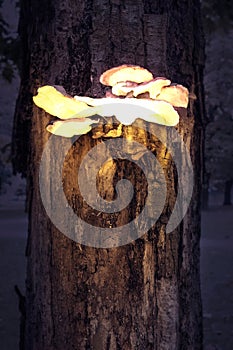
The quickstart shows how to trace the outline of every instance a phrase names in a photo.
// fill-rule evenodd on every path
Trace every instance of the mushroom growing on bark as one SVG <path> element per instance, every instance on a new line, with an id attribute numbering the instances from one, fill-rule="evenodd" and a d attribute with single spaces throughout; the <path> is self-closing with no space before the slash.
<path id="1" fill-rule="evenodd" d="M 179 115 L 173 107 L 182 107 L 186 108 L 188 104 L 189 94 L 188 90 L 181 85 L 171 83 L 169 79 L 158 77 L 154 79 L 152 73 L 146 69 L 139 66 L 131 65 L 124 65 L 107 70 L 101 75 L 100 82 L 105 85 L 112 86 L 112 92 L 109 97 L 97 98 L 93 98 L 85 96 L 74 96 L 74 98 L 68 95 L 62 86 L 44 86 L 38 89 L 38 94 L 32 98 L 34 103 L 52 115 L 62 119 L 54 121 L 47 126 L 47 130 L 54 134 L 66 137 L 71 137 L 75 135 L 85 134 L 91 130 L 91 124 L 98 122 L 95 117 L 98 115 L 102 117 L 110 117 L 115 116 L 121 124 L 130 125 L 138 118 L 146 121 L 168 126 L 175 126 L 179 121 Z"/>
<path id="2" fill-rule="evenodd" d="M 140 84 L 131 81 L 121 82 L 118 83 L 112 87 L 112 93 L 117 96 L 127 96 L 131 91 L 133 95 L 129 97 L 136 97 L 142 94 L 147 93 L 150 95 L 148 97 L 152 99 L 156 99 L 156 96 L 160 94 L 162 88 L 171 84 L 171 81 L 165 78 L 161 78 L 159 77 L 153 79 L 149 81 L 144 82 Z"/>
<path id="3" fill-rule="evenodd" d="M 156 99 L 156 96 L 160 94 L 162 88 L 171 84 L 171 81 L 165 78 L 163 78 L 157 77 L 159 78 L 154 78 L 154 79 L 148 82 L 142 83 L 135 88 L 133 92 L 133 96 L 136 97 L 141 94 L 148 92 L 151 99 Z"/>
<path id="4" fill-rule="evenodd" d="M 146 69 L 142 67 L 134 65 L 120 65 L 122 66 L 115 67 L 104 72 L 100 77 L 100 83 L 107 86 L 113 86 L 121 82 L 127 82 L 127 81 L 136 83 L 140 84 L 140 83 L 149 81 L 153 79 L 153 76 L 151 72 L 150 72 Z"/>
<path id="5" fill-rule="evenodd" d="M 36 105 L 42 108 L 47 112 L 52 115 L 61 118 L 51 122 L 46 128 L 49 132 L 60 136 L 67 137 L 71 137 L 77 135 L 85 134 L 91 130 L 91 124 L 98 122 L 97 120 L 91 119 L 86 117 L 92 116 L 96 114 L 95 108 L 88 106 L 85 102 L 76 100 L 72 97 L 67 94 L 65 90 L 62 86 L 43 86 L 38 89 L 38 94 L 32 98 Z"/>
<path id="6" fill-rule="evenodd" d="M 127 96 L 129 93 L 134 91 L 135 89 L 139 84 L 134 82 L 128 81 L 124 82 L 120 82 L 113 86 L 112 89 L 112 94 L 116 96 Z"/>
<path id="7" fill-rule="evenodd" d="M 158 101 L 150 99 L 138 99 L 134 98 L 130 99 L 123 99 L 117 98 L 113 99 L 107 98 L 92 98 L 84 96 L 73 96 L 77 101 L 86 102 L 90 106 L 95 107 L 95 113 L 103 117 L 108 117 L 115 116 L 122 124 L 127 125 L 131 124 L 138 118 L 142 119 L 146 121 L 168 126 L 172 126 L 176 125 L 179 121 L 179 116 L 178 114 L 170 103 L 163 101 Z"/>
<path id="8" fill-rule="evenodd" d="M 189 93 L 188 89 L 181 85 L 177 84 L 171 84 L 173 85 L 163 87 L 160 93 L 156 98 L 157 100 L 161 100 L 166 101 L 170 103 L 175 107 L 182 107 L 187 108 L 189 100 Z"/>
<path id="9" fill-rule="evenodd" d="M 67 137 L 72 137 L 75 135 L 80 135 L 88 133 L 91 129 L 91 124 L 98 122 L 87 118 L 80 119 L 82 118 L 79 119 L 59 120 L 57 120 L 48 125 L 46 128 L 50 133 L 60 136 Z"/>
<path id="10" fill-rule="evenodd" d="M 88 117 L 94 114 L 90 110 L 89 106 L 85 102 L 77 101 L 72 97 L 68 95 L 63 87 L 49 86 L 48 85 L 38 88 L 38 94 L 32 98 L 35 104 L 39 107 L 44 109 L 48 113 L 61 119 L 79 118 Z"/>
<path id="11" fill-rule="evenodd" d="M 139 66 L 126 65 L 122 65 L 108 70 L 101 75 L 100 80 L 101 83 L 108 86 L 112 86 L 112 92 L 113 96 L 136 97 L 140 95 L 148 93 L 148 98 L 156 100 L 154 99 L 163 100 L 169 102 L 176 107 L 187 107 L 188 101 L 188 90 L 181 85 L 171 84 L 170 80 L 163 77 L 159 77 L 153 78 L 153 75 L 146 69 Z"/>

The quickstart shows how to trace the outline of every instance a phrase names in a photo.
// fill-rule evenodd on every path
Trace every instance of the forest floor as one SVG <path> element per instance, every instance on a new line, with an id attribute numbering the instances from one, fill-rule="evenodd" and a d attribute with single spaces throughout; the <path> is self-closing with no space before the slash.
<path id="1" fill-rule="evenodd" d="M 25 276 L 26 264 L 25 251 L 27 231 L 27 219 L 24 210 L 24 205 L 22 201 L 14 202 L 10 204 L 2 201 L 0 203 L 0 281 L 0 350 L 18 350 L 19 336 L 19 323 L 20 315 L 18 305 L 18 298 L 13 286 L 17 285 L 23 295 L 24 293 Z"/>
<path id="2" fill-rule="evenodd" d="M 203 312 L 204 340 L 204 350 L 233 350 L 233 206 L 221 206 L 222 200 L 221 196 L 215 196 L 214 203 L 208 210 L 202 213 L 202 227 L 201 250 L 201 284 L 202 290 Z"/>
<path id="3" fill-rule="evenodd" d="M 202 219 L 201 264 L 201 277 L 203 308 L 204 334 L 204 350 L 233 350 L 233 206 L 229 207 L 223 207 L 219 201 L 214 198 L 215 202 L 208 211 L 203 212 Z M 0 293 L 0 346 L 1 350 L 18 350 L 19 328 L 19 321 L 20 315 L 18 309 L 18 300 L 14 289 L 14 285 L 18 285 L 19 289 L 24 293 L 24 287 L 26 263 L 25 254 L 27 223 L 23 201 L 13 201 L 9 203 L 0 198 L 0 274 L 1 278 Z"/>

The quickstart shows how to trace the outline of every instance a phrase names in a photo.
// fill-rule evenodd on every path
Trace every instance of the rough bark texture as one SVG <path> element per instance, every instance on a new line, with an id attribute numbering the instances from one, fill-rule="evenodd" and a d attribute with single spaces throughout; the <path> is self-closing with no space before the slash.
<path id="1" fill-rule="evenodd" d="M 29 230 L 27 252 L 28 260 L 27 277 L 25 350 L 104 349 L 134 349 L 183 350 L 202 349 L 201 303 L 199 277 L 200 195 L 202 149 L 202 129 L 204 114 L 202 83 L 203 61 L 203 38 L 200 23 L 200 13 L 199 2 L 195 0 L 180 1 L 98 0 L 69 1 L 23 0 L 21 4 L 20 30 L 24 51 L 21 88 L 16 110 L 14 133 L 14 170 L 27 174 L 28 184 Z M 98 82 L 99 75 L 106 69 L 123 63 L 136 64 L 146 67 L 157 76 L 165 76 L 188 87 L 198 98 L 195 102 L 191 100 L 188 113 L 182 115 L 178 129 L 191 153 L 195 175 L 195 183 L 191 205 L 181 225 L 172 234 L 165 234 L 165 226 L 174 205 L 177 181 L 175 167 L 165 148 L 154 138 L 145 133 L 141 135 L 141 142 L 154 150 L 165 172 L 168 185 L 168 193 L 164 211 L 155 227 L 135 242 L 118 248 L 100 249 L 82 246 L 70 240 L 54 227 L 45 213 L 40 197 L 38 179 L 40 159 L 44 146 L 49 136 L 45 129 L 49 116 L 33 105 L 31 98 L 39 86 L 47 84 L 63 85 L 69 93 L 103 96 L 104 90 Z M 99 191 L 110 199 L 114 197 L 114 185 L 124 172 L 134 184 L 138 194 L 133 204 L 113 219 L 116 226 L 134 217 L 145 199 L 146 184 L 139 169 L 132 168 L 128 173 L 129 162 L 116 161 L 106 172 L 105 182 L 99 178 L 98 183 Z M 83 136 L 74 146 L 68 157 L 64 171 L 64 186 L 68 200 L 81 210 L 81 215 L 90 218 L 91 209 L 84 206 L 80 209 L 81 200 L 75 185 L 74 169 L 88 150 L 102 140 L 92 138 L 91 134 Z M 130 127 L 123 127 L 121 136 L 137 139 L 137 132 Z M 109 216 L 100 214 L 99 224 L 108 225 Z M 54 154 L 63 146 L 61 142 Z"/>

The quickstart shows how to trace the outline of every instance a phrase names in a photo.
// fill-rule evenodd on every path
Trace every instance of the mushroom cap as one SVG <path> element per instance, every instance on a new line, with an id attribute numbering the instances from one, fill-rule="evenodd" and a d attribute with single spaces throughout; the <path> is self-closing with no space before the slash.
<path id="1" fill-rule="evenodd" d="M 112 68 L 104 72 L 100 77 L 100 83 L 107 86 L 113 86 L 120 82 L 124 82 L 129 81 L 137 83 L 140 83 L 149 81 L 153 79 L 153 76 L 151 72 L 144 68 L 136 65 L 125 65 L 127 64 Z"/>
<path id="2" fill-rule="evenodd" d="M 175 107 L 180 107 L 187 108 L 189 100 L 189 93 L 188 89 L 181 85 L 177 84 L 173 84 L 173 85 L 163 87 L 161 90 L 160 94 L 156 97 L 156 100 L 162 100 L 168 102 L 174 106 Z"/>
<path id="3" fill-rule="evenodd" d="M 39 107 L 44 109 L 48 113 L 54 116 L 58 117 L 62 119 L 66 119 L 73 118 L 73 116 L 77 114 L 83 110 L 86 110 L 88 107 L 86 103 L 77 101 L 71 97 L 67 97 L 67 95 L 64 95 L 65 89 L 63 93 L 59 91 L 53 86 L 46 85 L 41 87 L 37 90 L 38 94 L 32 98 L 35 104 Z"/>
<path id="4" fill-rule="evenodd" d="M 126 81 L 127 82 L 120 82 L 116 84 L 112 87 L 112 91 L 113 95 L 120 96 L 126 96 L 129 92 L 134 91 L 135 87 L 139 86 L 138 85 L 138 83 Z"/>
<path id="5" fill-rule="evenodd" d="M 179 115 L 176 110 L 175 110 L 171 104 L 165 101 L 159 101 L 148 99 L 143 99 L 138 101 L 146 102 L 145 103 L 145 107 L 149 108 L 152 112 L 138 117 L 148 122 L 156 123 L 161 125 L 170 126 L 174 126 L 178 124 L 179 122 Z"/>
<path id="6" fill-rule="evenodd" d="M 133 95 L 136 97 L 141 94 L 144 93 L 149 92 L 150 96 L 151 99 L 155 99 L 158 94 L 160 93 L 162 88 L 171 84 L 171 81 L 165 78 L 161 77 L 158 77 L 151 80 L 152 81 L 145 82 L 139 85 L 135 88 L 134 87 L 134 91 Z"/>
<path id="7" fill-rule="evenodd" d="M 80 118 L 92 116 L 95 112 L 94 113 L 84 101 L 76 100 L 68 95 L 63 87 L 59 87 L 59 89 L 55 86 L 43 86 L 38 89 L 38 94 L 32 98 L 35 104 L 39 107 L 43 109 L 48 113 L 59 118 L 64 120 L 74 118 Z"/>
<path id="8" fill-rule="evenodd" d="M 161 77 L 158 77 L 151 80 L 140 84 L 133 82 L 125 81 L 127 82 L 120 82 L 113 86 L 112 88 L 112 92 L 114 95 L 121 96 L 125 96 L 132 91 L 134 97 L 138 97 L 137 96 L 148 92 L 151 99 L 156 99 L 156 96 L 160 94 L 161 90 L 164 86 L 169 86 L 171 83 L 171 81 L 165 78 Z"/>
<path id="9" fill-rule="evenodd" d="M 109 98 L 97 98 L 82 97 L 82 101 L 84 98 L 86 102 L 95 108 L 96 114 L 104 117 L 108 117 L 115 116 L 122 124 L 127 125 L 131 124 L 138 118 L 142 119 L 146 121 L 168 126 L 172 126 L 176 125 L 179 121 L 179 114 L 175 110 L 171 104 L 165 101 L 161 101 L 150 99 L 145 98 L 141 99 L 133 98 L 117 98 L 113 99 Z M 75 99 L 79 99 L 79 96 L 75 96 Z"/>
<path id="10" fill-rule="evenodd" d="M 47 131 L 58 136 L 69 137 L 69 138 L 74 136 L 75 135 L 80 135 L 88 133 L 91 129 L 91 124 L 95 123 L 95 121 L 91 121 L 93 120 L 86 118 L 82 118 L 84 119 L 77 119 L 61 120 L 57 120 L 50 124 L 46 127 Z"/>

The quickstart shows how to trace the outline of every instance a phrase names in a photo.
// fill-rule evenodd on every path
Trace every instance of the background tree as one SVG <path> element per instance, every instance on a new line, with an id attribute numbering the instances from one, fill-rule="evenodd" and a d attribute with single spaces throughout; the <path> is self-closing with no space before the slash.
<path id="1" fill-rule="evenodd" d="M 15 73 L 15 71 L 19 64 L 19 55 L 18 57 L 19 44 L 17 36 L 15 38 L 9 31 L 9 25 L 5 19 L 3 14 L 2 11 L 3 0 L 1 0 L 0 3 L 0 71 L 3 78 L 8 81 L 11 82 Z M 14 5 L 18 6 L 18 2 L 16 0 Z"/>
<path id="2" fill-rule="evenodd" d="M 28 186 L 29 232 L 27 249 L 28 263 L 27 273 L 25 349 L 197 349 L 201 349 L 202 339 L 201 303 L 199 277 L 200 199 L 202 140 L 202 131 L 204 115 L 202 84 L 203 64 L 203 36 L 200 21 L 200 10 L 199 1 L 174 2 L 117 0 L 107 1 L 36 1 L 25 0 L 21 2 L 20 32 L 24 54 L 21 75 L 22 81 L 16 109 L 14 133 L 14 169 L 26 175 Z M 49 116 L 32 104 L 32 98 L 39 86 L 46 84 L 63 85 L 69 93 L 102 97 L 105 91 L 98 81 L 100 74 L 106 69 L 123 63 L 136 64 L 146 67 L 157 76 L 165 76 L 188 87 L 197 97 L 197 102 L 191 100 L 188 114 L 182 113 L 178 129 L 191 153 L 195 175 L 193 198 L 188 212 L 181 225 L 170 234 L 165 234 L 166 225 L 173 209 L 177 190 L 177 173 L 171 156 L 156 138 L 144 133 L 140 141 L 155 152 L 165 172 L 168 189 L 164 210 L 155 226 L 140 239 L 122 247 L 107 249 L 99 249 L 78 245 L 59 232 L 46 215 L 40 197 L 38 176 L 41 154 L 49 136 L 45 129 Z M 135 200 L 121 213 L 114 217 L 115 225 L 120 225 L 135 217 L 146 199 L 146 180 L 138 168 L 129 168 L 129 162 L 115 161 L 113 165 L 105 168 L 105 181 L 99 177 L 97 182 L 98 190 L 110 200 L 114 198 L 114 186 L 123 173 L 135 185 Z M 69 203 L 87 219 L 92 217 L 93 210 L 82 204 L 76 183 L 75 168 L 90 148 L 103 141 L 105 132 L 118 127 L 114 124 L 102 129 L 102 137 L 94 140 L 95 131 L 81 137 L 71 150 L 64 169 L 64 187 Z M 111 216 L 101 213 L 94 217 L 95 224 L 107 226 L 113 221 Z M 137 140 L 138 131 L 131 127 L 123 127 L 120 136 Z M 47 192 L 49 197 L 54 189 L 52 180 Z M 63 144 L 62 139 L 54 153 L 60 152 Z M 54 166 L 59 167 L 54 158 Z"/>
<path id="3" fill-rule="evenodd" d="M 208 110 L 209 117 L 211 121 L 207 127 L 206 148 L 206 164 L 207 170 L 210 175 L 210 184 L 213 185 L 219 183 L 224 190 L 224 204 L 231 204 L 231 192 L 233 176 L 232 166 L 233 148 L 232 140 L 233 122 L 232 109 L 233 111 L 232 92 L 233 66 L 233 51 L 231 43 L 233 39 L 233 31 L 227 31 L 223 33 L 216 30 L 215 34 L 209 37 L 209 42 L 207 46 L 206 53 L 207 57 L 206 62 L 205 80 L 206 98 L 206 103 Z"/>
<path id="4" fill-rule="evenodd" d="M 208 35 L 212 34 L 217 31 L 219 31 L 223 32 L 228 31 L 232 24 L 233 18 L 233 9 L 232 2 L 229 0 L 224 0 L 220 2 L 216 0 L 202 0 L 201 2 L 202 8 L 202 12 L 204 21 L 203 21 L 205 32 Z"/>
<path id="5" fill-rule="evenodd" d="M 207 159 L 206 164 L 207 171 L 211 178 L 211 184 L 216 186 L 217 185 L 222 189 L 224 189 L 224 198 L 223 205 L 231 205 L 231 192 L 233 181 L 233 147 L 232 142 L 233 126 L 233 122 L 230 117 L 227 113 L 223 111 L 218 119 L 208 124 L 206 132 L 206 155 Z"/>
<path id="6" fill-rule="evenodd" d="M 11 149 L 11 138 L 14 109 L 14 103 L 17 96 L 18 79 L 19 51 L 19 45 L 17 31 L 17 19 L 18 19 L 16 7 L 16 3 L 12 1 L 10 4 L 6 1 L 0 1 L 0 103 L 1 107 L 0 112 L 0 195 L 6 191 L 8 186 L 12 183 Z M 12 21 L 6 16 L 7 8 L 11 9 L 11 14 L 10 18 Z"/>
<path id="7" fill-rule="evenodd" d="M 224 204 L 231 203 L 232 173 L 232 153 L 233 149 L 231 136 L 233 125 L 232 108 L 233 110 L 232 99 L 233 59 L 233 50 L 231 45 L 233 38 L 232 24 L 233 22 L 233 5 L 231 1 L 225 0 L 221 2 L 213 1 L 202 1 L 204 25 L 206 36 L 206 56 L 205 77 L 204 81 L 206 94 L 206 106 L 210 123 L 207 127 L 207 132 L 205 152 L 206 170 L 207 172 L 205 177 L 207 181 L 204 185 L 206 195 L 210 188 L 218 183 L 221 189 L 225 188 L 224 193 Z M 207 207 L 207 203 L 203 205 Z"/>

